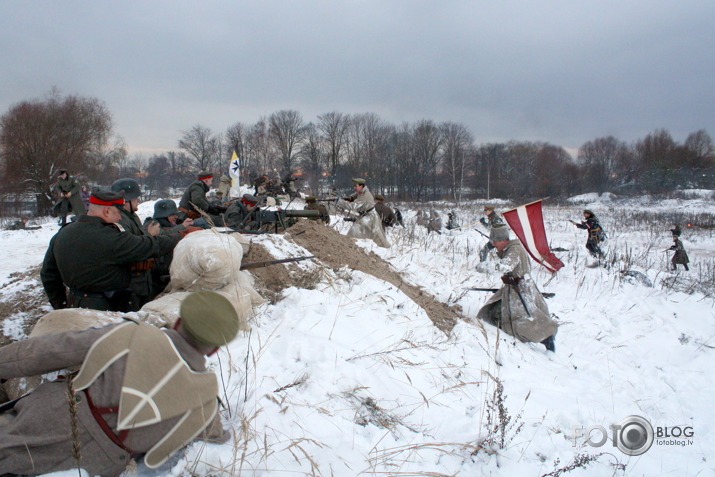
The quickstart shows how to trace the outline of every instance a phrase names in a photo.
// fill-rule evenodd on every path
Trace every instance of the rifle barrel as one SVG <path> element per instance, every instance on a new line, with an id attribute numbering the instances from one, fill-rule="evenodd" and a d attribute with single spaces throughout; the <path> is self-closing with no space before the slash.
<path id="1" fill-rule="evenodd" d="M 472 287 L 467 289 L 470 291 L 480 291 L 496 293 L 499 289 L 497 288 L 484 288 Z M 555 293 L 551 292 L 541 292 L 541 295 L 546 299 L 552 298 L 555 297 Z"/>
<path id="2" fill-rule="evenodd" d="M 241 265 L 240 270 L 245 270 L 266 267 L 271 265 L 296 262 L 316 258 L 313 256 L 302 256 L 304 257 L 299 257 L 283 259 L 274 260 L 257 262 L 246 263 Z"/>

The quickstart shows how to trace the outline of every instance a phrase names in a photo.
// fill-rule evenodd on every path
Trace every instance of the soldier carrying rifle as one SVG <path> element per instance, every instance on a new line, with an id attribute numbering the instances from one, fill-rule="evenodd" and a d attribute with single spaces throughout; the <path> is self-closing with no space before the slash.
<path id="1" fill-rule="evenodd" d="M 586 247 L 591 255 L 596 258 L 603 258 L 604 255 L 599 245 L 599 243 L 605 240 L 606 235 L 600 225 L 597 217 L 590 209 L 584 209 L 583 214 L 585 220 L 580 223 L 570 220 L 570 222 L 580 229 L 586 229 L 588 232 Z"/>
<path id="2" fill-rule="evenodd" d="M 387 248 L 391 246 L 387 240 L 384 233 L 379 215 L 375 209 L 375 201 L 373 196 L 366 185 L 365 179 L 361 178 L 352 178 L 354 193 L 348 197 L 337 200 L 336 207 L 349 212 L 351 216 L 346 219 L 353 219 L 353 224 L 347 235 L 354 238 L 368 238 L 374 241 L 378 246 Z"/>

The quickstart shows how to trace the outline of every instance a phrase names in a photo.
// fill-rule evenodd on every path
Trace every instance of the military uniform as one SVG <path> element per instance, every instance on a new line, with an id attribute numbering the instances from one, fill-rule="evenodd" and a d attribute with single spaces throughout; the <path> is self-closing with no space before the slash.
<path id="1" fill-rule="evenodd" d="M 674 250 L 675 252 L 671 260 L 673 270 L 677 270 L 677 265 L 682 264 L 687 272 L 689 269 L 688 265 L 689 261 L 689 258 L 686 252 L 682 243 L 677 236 L 673 235 L 674 244 L 668 250 Z"/>
<path id="2" fill-rule="evenodd" d="M 232 179 L 224 174 L 219 178 L 219 183 L 217 188 L 222 194 L 224 200 L 228 200 L 230 191 L 232 184 Z"/>
<path id="3" fill-rule="evenodd" d="M 364 186 L 359 193 L 355 193 L 348 197 L 348 200 L 340 199 L 337 201 L 336 206 L 344 210 L 349 210 L 355 213 L 356 217 L 347 235 L 354 238 L 367 238 L 373 240 L 378 246 L 388 248 L 390 244 L 385 236 L 381 221 L 379 216 L 375 210 L 375 201 L 373 195 L 366 186 Z M 353 179 L 354 184 L 366 185 L 364 178 Z"/>
<path id="4" fill-rule="evenodd" d="M 375 196 L 376 201 L 375 205 L 375 209 L 380 217 L 383 228 L 390 227 L 396 223 L 397 219 L 394 211 L 388 206 L 383 202 L 384 200 L 383 196 Z"/>
<path id="5" fill-rule="evenodd" d="M 442 221 L 438 214 L 436 210 L 431 210 L 430 212 L 429 219 L 426 226 L 429 234 L 431 232 L 435 232 L 441 235 Z"/>
<path id="6" fill-rule="evenodd" d="M 3 414 L 7 424 L 0 426 L 0 470 L 12 474 L 41 474 L 77 468 L 78 464 L 72 452 L 73 444 L 79 444 L 81 456 L 79 466 L 92 475 L 117 476 L 124 471 L 132 458 L 143 458 L 148 468 L 155 468 L 200 433 L 206 438 L 208 429 L 223 443 L 231 436 L 221 430 L 217 412 L 218 383 L 214 374 L 206 370 L 204 353 L 196 346 L 220 346 L 233 339 L 238 328 L 238 316 L 228 300 L 212 292 L 200 292 L 187 297 L 181 307 L 182 322 L 191 323 L 181 331 L 171 330 L 161 331 L 149 324 L 130 322 L 99 328 L 50 334 L 22 341 L 0 348 L 0 379 L 40 374 L 83 365 L 78 374 L 72 377 L 75 394 L 78 439 L 73 440 L 66 377 L 42 384 Z M 194 317 L 190 318 L 183 304 L 198 300 Z M 220 329 L 221 336 L 211 330 L 200 329 L 206 319 L 211 322 L 206 328 Z M 222 302 L 200 300 L 206 296 L 223 298 Z M 217 321 L 216 313 L 226 314 L 226 320 Z"/>
<path id="7" fill-rule="evenodd" d="M 502 217 L 497 214 L 492 206 L 486 206 L 484 210 L 485 212 L 489 211 L 488 214 L 480 219 L 480 223 L 487 228 L 491 229 L 496 226 L 501 226 L 505 225 Z M 495 248 L 490 239 L 480 251 L 479 255 L 482 262 L 486 260 L 488 256 L 489 252 Z"/>
<path id="8" fill-rule="evenodd" d="M 507 333 L 521 341 L 536 342 L 550 341 L 550 349 L 553 349 L 553 335 L 557 332 L 558 325 L 550 316 L 547 304 L 530 275 L 531 266 L 527 252 L 518 240 L 510 240 L 502 252 L 496 252 L 501 261 L 499 264 L 506 276 L 504 285 L 495 293 L 490 298 L 478 313 L 477 317 L 499 327 Z"/>
<path id="9" fill-rule="evenodd" d="M 191 229 L 182 224 L 172 224 L 168 218 L 171 215 L 178 215 L 179 212 L 174 201 L 170 199 L 163 199 L 158 201 L 154 205 L 154 213 L 152 218 L 158 222 L 160 227 L 160 235 L 170 236 Z M 157 256 L 155 259 L 154 265 L 151 269 L 151 299 L 153 299 L 164 291 L 168 283 L 168 279 L 170 272 L 170 266 L 173 259 L 173 248 L 165 253 Z"/>
<path id="10" fill-rule="evenodd" d="M 41 228 L 40 226 L 27 226 L 26 222 L 26 219 L 15 221 L 13 225 L 8 228 L 8 230 L 37 230 Z"/>
<path id="11" fill-rule="evenodd" d="M 303 210 L 316 210 L 320 213 L 320 217 L 310 217 L 309 220 L 320 220 L 326 225 L 330 223 L 330 217 L 329 212 L 326 206 L 321 203 L 318 203 L 316 197 L 311 196 L 306 198 L 306 204 Z"/>
<path id="12" fill-rule="evenodd" d="M 132 295 L 130 288 L 131 278 L 131 263 L 140 262 L 172 250 L 181 237 L 179 235 L 154 237 L 135 235 L 127 231 L 119 224 L 107 223 L 100 217 L 81 215 L 78 220 L 62 228 L 51 240 L 45 256 L 41 272 L 42 283 L 53 308 L 61 308 L 65 306 L 112 311 L 130 311 L 140 309 Z M 69 297 L 66 293 L 65 286 L 69 287 Z"/>
<path id="13" fill-rule="evenodd" d="M 201 172 L 198 179 L 188 186 L 181 198 L 179 205 L 182 214 L 178 215 L 181 221 L 188 217 L 192 219 L 197 219 L 203 217 L 199 210 L 208 214 L 215 225 L 223 225 L 223 221 L 219 215 L 220 211 L 214 208 L 209 202 L 206 195 L 210 188 L 201 178 L 209 178 L 213 176 L 209 173 Z"/>
<path id="14" fill-rule="evenodd" d="M 604 256 L 599 244 L 605 236 L 605 234 L 600 225 L 596 216 L 592 212 L 588 211 L 588 217 L 580 223 L 575 223 L 576 227 L 582 229 L 586 229 L 588 232 L 588 236 L 586 246 L 589 252 L 593 257 L 600 258 Z"/>
<path id="15" fill-rule="evenodd" d="M 86 209 L 81 196 L 81 187 L 78 181 L 67 173 L 66 178 L 58 177 L 58 181 L 54 190 L 60 195 L 53 208 L 54 215 L 60 217 L 60 224 L 65 226 L 67 213 L 71 212 L 77 216 L 85 213 Z M 67 193 L 71 194 L 69 198 L 63 196 Z"/>
<path id="16" fill-rule="evenodd" d="M 227 226 L 247 230 L 254 230 L 259 227 L 256 218 L 256 214 L 261 210 L 257 205 L 259 198 L 248 194 L 244 194 L 241 199 L 233 202 L 226 211 L 225 218 Z"/>

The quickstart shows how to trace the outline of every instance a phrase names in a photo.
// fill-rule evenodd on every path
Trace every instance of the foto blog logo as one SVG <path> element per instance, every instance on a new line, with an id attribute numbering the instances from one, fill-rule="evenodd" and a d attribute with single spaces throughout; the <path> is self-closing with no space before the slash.
<path id="1" fill-rule="evenodd" d="M 632 415 L 625 418 L 618 424 L 610 424 L 612 444 L 626 455 L 633 456 L 637 456 L 642 454 L 649 450 L 653 443 L 654 435 L 653 429 L 650 423 L 645 419 L 639 416 Z M 604 427 L 599 425 L 595 425 L 588 428 L 582 435 L 586 437 L 586 444 L 595 447 L 601 447 L 608 441 L 608 433 Z M 583 428 L 576 428 L 575 441 Z"/>

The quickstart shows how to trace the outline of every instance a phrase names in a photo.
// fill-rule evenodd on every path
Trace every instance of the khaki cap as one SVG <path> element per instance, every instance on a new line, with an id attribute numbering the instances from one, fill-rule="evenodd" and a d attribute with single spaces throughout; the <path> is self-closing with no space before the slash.
<path id="1" fill-rule="evenodd" d="M 234 339 L 239 329 L 239 318 L 235 309 L 228 299 L 217 293 L 209 291 L 201 291 L 192 294 L 185 298 L 181 304 L 180 311 L 183 327 L 187 332 L 197 343 L 208 346 L 222 346 Z"/>
<path id="2" fill-rule="evenodd" d="M 354 184 L 365 185 L 366 183 L 365 179 L 361 178 L 353 178 L 352 181 Z"/>

